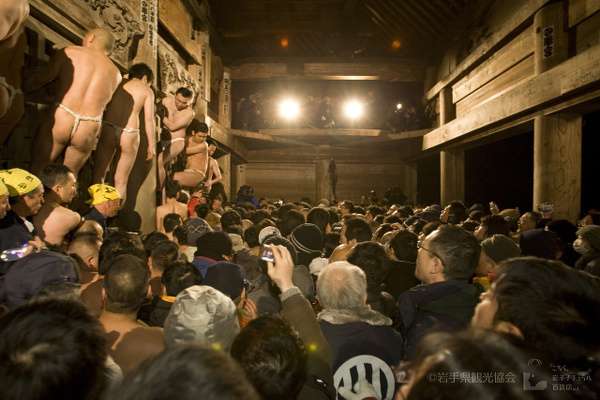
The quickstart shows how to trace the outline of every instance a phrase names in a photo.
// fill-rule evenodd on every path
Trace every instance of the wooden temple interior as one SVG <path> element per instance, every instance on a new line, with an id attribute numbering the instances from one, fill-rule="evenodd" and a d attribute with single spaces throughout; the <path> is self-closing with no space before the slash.
<path id="1" fill-rule="evenodd" d="M 24 76 L 44 67 L 55 50 L 80 42 L 86 30 L 102 26 L 115 34 L 116 46 L 111 58 L 124 74 L 133 63 L 144 62 L 154 69 L 157 100 L 185 85 L 194 92 L 193 106 L 197 119 L 209 125 L 209 133 L 220 145 L 215 156 L 223 172 L 223 183 L 231 200 L 241 185 L 254 186 L 256 196 L 297 202 L 302 196 L 315 200 L 332 197 L 330 162 L 335 160 L 337 179 L 335 187 L 337 198 L 358 201 L 372 189 L 381 197 L 387 188 L 399 187 L 416 204 L 446 203 L 459 198 L 470 203 L 496 201 L 502 209 L 518 206 L 524 212 L 545 201 L 555 204 L 555 217 L 576 221 L 582 211 L 594 205 L 599 167 L 594 155 L 600 144 L 600 8 L 599 0 L 318 0 L 30 0 L 30 16 L 25 23 L 27 42 Z M 375 94 L 379 113 L 387 119 L 378 124 L 345 120 L 339 113 L 332 128 L 285 121 L 277 115 L 277 102 L 290 95 L 302 102 L 311 95 L 319 105 L 325 95 L 338 111 L 347 99 L 363 97 Z M 145 162 L 143 135 L 120 222 L 126 229 L 148 232 L 154 229 L 156 163 Z M 25 115 L 0 153 L 3 168 L 29 167 L 31 141 L 48 105 L 42 92 L 25 97 Z M 260 94 L 262 111 L 260 126 L 249 127 L 238 113 L 240 101 Z M 395 128 L 388 122 L 397 103 L 417 108 L 420 124 Z M 78 177 L 83 191 L 92 177 L 89 162 Z"/>

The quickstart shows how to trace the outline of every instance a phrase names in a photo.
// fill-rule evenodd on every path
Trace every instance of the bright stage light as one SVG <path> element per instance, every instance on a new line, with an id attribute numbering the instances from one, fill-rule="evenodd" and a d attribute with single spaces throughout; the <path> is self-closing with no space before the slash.
<path id="1" fill-rule="evenodd" d="M 345 106 L 345 112 L 348 117 L 354 119 L 358 118 L 362 115 L 363 111 L 363 106 L 359 101 L 353 100 L 354 101 L 349 101 Z"/>
<path id="2" fill-rule="evenodd" d="M 396 106 L 397 110 L 403 109 L 402 108 L 402 104 L 400 103 L 399 102 Z"/>
<path id="3" fill-rule="evenodd" d="M 300 111 L 299 103 L 295 101 L 290 99 L 288 99 L 283 101 L 280 105 L 280 114 L 285 117 L 291 119 L 297 117 Z"/>

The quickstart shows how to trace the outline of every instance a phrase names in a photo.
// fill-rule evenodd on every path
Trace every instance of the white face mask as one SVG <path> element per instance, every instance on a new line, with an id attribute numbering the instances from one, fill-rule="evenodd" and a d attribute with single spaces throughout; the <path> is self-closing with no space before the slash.
<path id="1" fill-rule="evenodd" d="M 578 253 L 582 255 L 583 255 L 587 254 L 590 250 L 587 248 L 582 239 L 578 238 L 573 243 L 573 249 Z"/>

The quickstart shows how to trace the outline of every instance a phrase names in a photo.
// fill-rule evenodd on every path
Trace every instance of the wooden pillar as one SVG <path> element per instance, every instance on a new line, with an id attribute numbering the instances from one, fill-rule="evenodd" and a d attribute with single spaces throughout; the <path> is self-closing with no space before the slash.
<path id="1" fill-rule="evenodd" d="M 455 106 L 453 102 L 452 95 L 452 87 L 444 87 L 440 92 L 439 96 L 440 118 L 440 125 L 444 125 L 451 121 L 455 118 Z"/>
<path id="2" fill-rule="evenodd" d="M 231 199 L 232 190 L 233 190 L 231 186 L 232 182 L 232 168 L 236 168 L 231 163 L 231 154 L 226 154 L 217 160 L 219 167 L 223 170 L 221 183 L 222 183 L 228 198 Z"/>
<path id="3" fill-rule="evenodd" d="M 534 189 L 532 209 L 536 209 L 537 205 L 543 202 L 553 203 L 555 210 L 554 219 L 567 219 L 573 223 L 577 221 L 581 204 L 581 163 L 582 117 L 578 114 L 560 114 L 560 115 L 536 117 L 534 124 Z"/>
<path id="4" fill-rule="evenodd" d="M 316 185 L 315 192 L 316 198 L 312 200 L 318 201 L 323 198 L 330 200 L 332 195 L 332 190 L 331 186 L 330 177 L 328 171 L 330 160 L 326 159 L 324 160 L 318 160 L 316 163 L 316 177 L 315 181 Z"/>
<path id="5" fill-rule="evenodd" d="M 464 168 L 464 151 L 442 151 L 440 155 L 441 181 L 441 199 L 440 199 L 442 206 L 446 205 L 453 200 L 460 200 L 464 199 L 465 195 Z"/>
<path id="6" fill-rule="evenodd" d="M 555 211 L 554 218 L 559 219 L 563 218 L 575 222 L 579 215 L 581 196 L 581 155 L 582 119 L 580 114 L 558 114 L 549 116 L 539 116 L 534 119 L 534 181 L 532 210 L 536 210 L 539 203 L 546 202 L 554 203 Z M 558 65 L 567 59 L 567 52 L 568 40 L 563 21 L 564 15 L 562 2 L 556 2 L 549 5 L 538 11 L 534 18 L 535 48 L 534 58 L 535 62 L 535 73 L 540 74 Z"/>
<path id="7" fill-rule="evenodd" d="M 440 156 L 441 180 L 441 200 L 442 205 L 446 205 L 451 201 L 464 199 L 465 192 L 464 161 L 464 151 L 441 151 Z M 455 107 L 452 100 L 452 87 L 444 87 L 440 92 L 439 96 L 440 116 L 440 126 L 444 125 L 455 118 Z"/>

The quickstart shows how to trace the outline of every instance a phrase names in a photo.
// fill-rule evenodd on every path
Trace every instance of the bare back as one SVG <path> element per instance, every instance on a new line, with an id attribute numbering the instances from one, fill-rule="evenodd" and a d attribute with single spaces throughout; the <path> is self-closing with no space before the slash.
<path id="1" fill-rule="evenodd" d="M 166 204 L 161 205 L 156 208 L 157 226 L 157 230 L 161 232 L 165 232 L 163 224 L 163 220 L 166 215 L 170 213 L 175 213 L 180 215 L 183 220 L 187 219 L 188 215 L 187 206 L 184 204 L 177 201 L 172 201 L 172 199 L 167 199 Z"/>
<path id="2" fill-rule="evenodd" d="M 40 238 L 49 243 L 54 245 L 63 246 L 65 238 L 72 231 L 78 227 L 82 220 L 81 216 L 76 212 L 71 210 L 52 201 L 46 201 L 38 213 L 33 218 L 33 222 Z"/>
<path id="3" fill-rule="evenodd" d="M 103 119 L 116 126 L 124 128 L 138 129 L 140 125 L 139 120 L 139 115 L 148 98 L 153 98 L 154 94 L 149 86 L 137 79 L 130 79 L 119 86 L 107 107 Z"/>
<path id="4" fill-rule="evenodd" d="M 108 316 L 103 313 L 100 317 L 100 321 L 103 325 L 107 334 L 108 343 L 110 347 L 108 351 L 115 361 L 121 368 L 126 375 L 129 372 L 143 361 L 163 351 L 166 347 L 164 336 L 163 329 L 159 327 L 149 327 L 143 326 L 114 314 Z"/>
<path id="5" fill-rule="evenodd" d="M 2 0 L 0 3 L 0 42 L 14 34 L 29 14 L 29 4 L 27 0 Z"/>
<path id="6" fill-rule="evenodd" d="M 60 61 L 59 79 L 57 91 L 57 101 L 79 114 L 87 116 L 97 116 L 102 114 L 104 109 L 111 99 L 121 80 L 120 72 L 107 55 L 95 49 L 77 46 L 70 46 L 65 49 Z"/>

